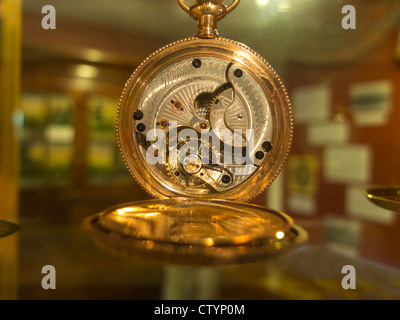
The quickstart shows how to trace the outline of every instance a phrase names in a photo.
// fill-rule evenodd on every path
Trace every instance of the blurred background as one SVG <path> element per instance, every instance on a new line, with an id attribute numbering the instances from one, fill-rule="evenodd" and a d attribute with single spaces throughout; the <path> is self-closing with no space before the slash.
<path id="1" fill-rule="evenodd" d="M 287 87 L 293 103 L 295 131 L 292 152 L 281 175 L 254 203 L 285 212 L 310 233 L 308 245 L 276 261 L 220 268 L 186 268 L 133 258 L 114 256 L 97 248 L 83 233 L 79 225 L 85 217 L 95 214 L 112 205 L 149 198 L 125 169 L 117 144 L 115 130 L 116 111 L 124 83 L 136 67 L 152 52 L 169 43 L 196 34 L 196 23 L 178 5 L 176 0 L 0 0 L 0 218 L 20 223 L 21 232 L 0 240 L 0 299 L 155 299 L 162 298 L 305 299 L 331 299 L 400 298 L 400 218 L 396 213 L 376 207 L 363 196 L 362 190 L 371 185 L 400 185 L 400 179 L 400 42 L 399 38 L 400 4 L 397 0 L 262 0 L 243 0 L 237 9 L 218 25 L 220 35 L 246 44 L 259 53 L 275 68 Z M 355 265 L 358 272 L 358 290 L 346 291 L 341 288 L 341 267 L 346 264 Z M 57 271 L 57 289 L 45 291 L 41 288 L 42 266 L 54 265 Z M 56 29 L 42 29 L 42 19 L 47 15 L 41 11 L 44 5 L 53 5 L 56 11 Z M 341 9 L 346 5 L 353 5 L 356 10 L 356 29 L 343 30 L 342 21 L 346 15 Z"/>

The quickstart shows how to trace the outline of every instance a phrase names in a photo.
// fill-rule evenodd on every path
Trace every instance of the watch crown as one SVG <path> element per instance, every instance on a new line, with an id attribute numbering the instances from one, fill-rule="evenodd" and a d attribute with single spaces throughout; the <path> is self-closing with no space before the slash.
<path id="1" fill-rule="evenodd" d="M 241 0 L 233 0 L 229 6 L 224 5 L 223 2 L 225 0 L 196 0 L 196 3 L 189 7 L 185 2 L 185 0 L 178 0 L 179 5 L 196 20 L 198 21 L 198 31 L 196 36 L 202 38 L 214 38 L 218 37 L 217 25 L 218 21 L 225 17 L 229 13 L 236 8 L 240 1 Z"/>

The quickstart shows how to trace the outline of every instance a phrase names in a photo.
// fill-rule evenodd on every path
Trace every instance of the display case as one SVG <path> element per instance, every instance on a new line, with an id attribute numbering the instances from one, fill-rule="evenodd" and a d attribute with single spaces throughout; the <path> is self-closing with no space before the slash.
<path id="1" fill-rule="evenodd" d="M 0 219 L 14 220 L 19 213 L 19 231 L 0 240 L 0 297 L 28 299 L 246 299 L 262 300 L 285 299 L 334 299 L 355 300 L 400 298 L 399 215 L 390 204 L 398 202 L 400 136 L 397 124 L 399 116 L 399 2 L 395 0 L 375 1 L 308 1 L 294 0 L 244 1 L 218 26 L 221 36 L 245 43 L 269 61 L 280 76 L 252 68 L 249 59 L 256 54 L 245 46 L 215 38 L 212 51 L 204 49 L 206 41 L 193 38 L 195 25 L 175 1 L 113 1 L 85 0 L 54 3 L 58 24 L 55 30 L 42 29 L 44 1 L 24 1 L 22 45 L 14 43 L 14 51 L 22 48 L 22 61 L 13 65 L 13 77 L 21 69 L 21 89 L 8 101 L 9 71 L 1 65 L 1 97 L 1 122 L 0 187 L 5 200 L 1 202 Z M 183 112 L 172 95 L 185 98 L 184 86 L 172 87 L 180 78 L 198 83 L 203 100 L 199 98 L 196 111 L 208 112 L 200 102 L 215 108 L 217 100 L 207 101 L 207 94 L 223 89 L 224 101 L 238 96 L 244 106 L 264 100 L 259 92 L 267 92 L 271 116 L 279 116 L 290 96 L 293 115 L 293 137 L 288 122 L 276 121 L 277 134 L 266 137 L 259 146 L 270 170 L 236 192 L 213 192 L 242 203 L 235 204 L 213 198 L 189 199 L 175 199 L 175 190 L 188 197 L 176 176 L 200 175 L 195 162 L 175 167 L 165 166 L 158 171 L 140 165 L 137 156 L 143 156 L 146 140 L 137 141 L 142 125 L 161 128 L 162 120 L 180 120 L 175 112 Z M 235 125 L 249 116 L 255 122 L 265 122 L 265 114 L 229 111 L 224 121 L 187 122 L 191 125 Z M 159 103 L 150 104 L 145 120 L 139 119 L 138 106 L 156 90 L 164 91 L 169 112 L 156 112 Z M 48 265 L 55 267 L 57 288 L 44 290 L 42 268 Z M 233 214 L 254 212 L 254 203 L 266 216 L 257 217 L 259 224 L 247 224 L 243 216 Z M 354 7 L 356 17 L 356 29 L 344 29 L 342 22 L 352 17 L 344 6 Z M 200 69 L 197 59 L 202 63 L 206 74 L 196 74 L 212 84 L 207 86 L 190 77 Z M 18 30 L 4 28 L 4 11 L 0 11 L 3 30 L 14 40 Z M 205 18 L 200 23 L 200 35 L 215 25 Z M 249 249 L 249 243 L 274 249 L 274 253 Z M 235 96 L 229 89 L 246 79 Z M 216 173 L 223 188 L 231 181 Z M 252 238 L 242 236 L 247 227 L 255 231 Z M 215 237 L 203 239 L 204 231 L 212 230 Z M 2 35 L 1 58 L 3 63 L 6 52 Z M 226 242 L 227 229 L 238 232 Z M 117 109 L 121 102 L 120 119 L 116 129 Z M 190 6 L 209 1 L 183 1 Z M 261 227 L 278 217 L 267 231 Z M 117 136 L 125 146 L 121 156 Z M 349 270 L 356 270 L 355 278 L 348 278 Z M 19 1 L 2 0 L 1 4 L 14 4 Z M 202 209 L 192 212 L 190 202 Z M 254 76 L 247 79 L 238 69 Z M 178 212 L 183 214 L 175 220 L 170 217 Z M 141 175 L 138 183 L 130 174 Z M 131 75 L 137 67 L 144 72 Z M 203 50 L 202 58 L 195 57 L 199 50 Z M 216 1 L 228 5 L 237 1 Z M 249 205 L 243 202 L 256 195 Z M 225 250 L 236 241 L 234 250 Z M 220 72 L 214 79 L 207 74 Z M 175 70 L 167 69 L 175 62 Z M 355 284 L 354 290 L 346 280 Z"/>

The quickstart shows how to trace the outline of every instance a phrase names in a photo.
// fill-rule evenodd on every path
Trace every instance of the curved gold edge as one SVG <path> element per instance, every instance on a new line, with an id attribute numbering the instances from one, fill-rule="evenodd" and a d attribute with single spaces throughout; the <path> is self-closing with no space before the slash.
<path id="1" fill-rule="evenodd" d="M 382 187 L 376 186 L 378 187 L 370 187 L 363 190 L 362 192 L 368 199 L 370 201 L 375 205 L 381 208 L 392 211 L 400 212 L 400 202 L 390 198 L 395 194 L 400 197 L 400 187 L 398 186 L 387 187 L 381 186 Z M 387 190 L 387 196 L 381 193 Z"/>
<path id="2" fill-rule="evenodd" d="M 141 200 L 133 202 L 129 202 L 112 206 L 106 209 L 100 214 L 107 213 L 120 209 L 128 207 L 135 207 L 139 205 L 144 203 L 153 204 L 160 204 L 171 205 L 167 203 L 173 203 L 178 202 L 187 204 L 191 205 L 191 203 L 197 202 L 201 202 L 211 206 L 214 205 L 218 206 L 221 205 L 236 204 L 234 205 L 250 207 L 276 215 L 278 215 L 291 225 L 293 225 L 293 218 L 284 212 L 273 209 L 267 208 L 263 206 L 255 204 L 249 203 L 244 203 L 240 202 L 221 199 L 209 199 L 206 201 L 203 199 L 192 198 L 178 197 L 173 198 L 163 199 L 157 199 Z"/>
<path id="3" fill-rule="evenodd" d="M 291 231 L 294 237 L 285 243 L 284 241 L 277 242 L 275 248 L 261 244 L 251 246 L 247 245 L 225 246 L 214 246 L 210 247 L 187 245 L 179 245 L 163 243 L 155 243 L 154 241 L 138 240 L 131 238 L 125 237 L 104 228 L 98 224 L 98 215 L 94 215 L 83 220 L 82 224 L 82 228 L 99 248 L 109 253 L 127 258 L 139 258 L 148 259 L 156 263 L 166 263 L 178 265 L 195 266 L 222 266 L 262 262 L 277 258 L 305 244 L 308 239 L 308 235 L 306 231 L 298 226 L 293 226 Z"/>
<path id="4" fill-rule="evenodd" d="M 226 10 L 227 12 L 228 15 L 231 12 L 239 5 L 240 1 L 241 0 L 233 0 L 231 4 L 227 6 Z"/>
<path id="5" fill-rule="evenodd" d="M 178 3 L 185 12 L 190 13 L 190 7 L 186 4 L 184 0 L 178 0 Z"/>
<path id="6" fill-rule="evenodd" d="M 259 196 L 262 192 L 268 188 L 281 172 L 286 162 L 293 144 L 294 126 L 294 121 L 292 104 L 286 88 L 283 82 L 273 67 L 259 54 L 248 46 L 236 41 L 219 37 L 211 39 L 204 39 L 196 37 L 192 37 L 179 40 L 171 43 L 157 50 L 147 57 L 133 72 L 125 84 L 119 101 L 116 118 L 116 131 L 118 146 L 124 163 L 131 175 L 141 188 L 153 198 L 159 198 L 159 196 L 151 191 L 143 184 L 139 180 L 131 170 L 123 153 L 121 144 L 121 140 L 119 130 L 119 118 L 121 107 L 129 86 L 133 79 L 148 62 L 148 61 L 161 52 L 175 45 L 196 40 L 207 41 L 223 41 L 238 46 L 242 49 L 247 51 L 259 59 L 271 70 L 279 84 L 288 106 L 290 127 L 289 139 L 284 159 L 269 183 L 264 188 L 260 188 L 259 192 L 252 197 L 245 200 L 245 202 L 249 202 Z"/>

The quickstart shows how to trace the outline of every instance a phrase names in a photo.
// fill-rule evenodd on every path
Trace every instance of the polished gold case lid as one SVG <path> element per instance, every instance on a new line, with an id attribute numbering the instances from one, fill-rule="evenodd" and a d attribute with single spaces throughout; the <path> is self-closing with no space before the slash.
<path id="1" fill-rule="evenodd" d="M 98 246 L 114 254 L 125 256 L 140 256 L 168 263 L 191 265 L 223 265 L 264 261 L 278 256 L 302 245 L 307 239 L 307 233 L 301 228 L 295 225 L 290 217 L 280 212 L 253 205 L 220 200 L 215 200 L 204 202 L 193 199 L 181 199 L 161 200 L 157 199 L 119 205 L 108 209 L 98 215 L 87 218 L 83 223 L 83 227 Z"/>

